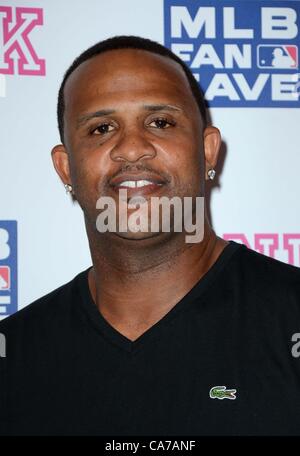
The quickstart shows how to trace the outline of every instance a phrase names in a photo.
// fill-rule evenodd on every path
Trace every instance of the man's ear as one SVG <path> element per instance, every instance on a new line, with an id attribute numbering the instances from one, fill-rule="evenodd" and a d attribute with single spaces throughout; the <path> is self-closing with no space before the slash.
<path id="1" fill-rule="evenodd" d="M 61 144 L 54 146 L 51 152 L 52 159 L 54 167 L 56 171 L 63 183 L 63 184 L 67 184 L 72 185 L 72 184 L 70 176 L 69 157 L 66 149 L 64 145 L 62 144 Z"/>
<path id="2" fill-rule="evenodd" d="M 203 133 L 204 144 L 205 164 L 205 179 L 208 180 L 207 174 L 208 170 L 216 166 L 218 160 L 218 156 L 221 144 L 221 136 L 220 132 L 217 128 L 212 126 L 208 126 Z"/>

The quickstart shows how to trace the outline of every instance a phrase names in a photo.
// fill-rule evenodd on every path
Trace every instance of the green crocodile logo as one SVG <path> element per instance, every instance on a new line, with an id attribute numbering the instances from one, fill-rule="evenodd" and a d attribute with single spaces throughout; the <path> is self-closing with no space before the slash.
<path id="1" fill-rule="evenodd" d="M 226 386 L 215 386 L 211 388 L 209 393 L 209 397 L 213 399 L 221 399 L 219 400 L 226 399 L 232 399 L 230 400 L 236 399 L 236 389 L 226 389 Z"/>

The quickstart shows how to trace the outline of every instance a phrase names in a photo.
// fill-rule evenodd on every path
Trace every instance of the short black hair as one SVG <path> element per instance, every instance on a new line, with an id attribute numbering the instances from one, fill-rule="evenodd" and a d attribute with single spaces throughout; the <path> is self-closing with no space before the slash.
<path id="1" fill-rule="evenodd" d="M 145 50 L 160 55 L 168 57 L 180 64 L 186 74 L 191 90 L 199 108 L 204 127 L 207 127 L 206 105 L 203 93 L 197 81 L 188 66 L 175 54 L 171 50 L 156 42 L 149 39 L 130 35 L 122 35 L 120 36 L 115 36 L 99 42 L 89 48 L 80 54 L 73 62 L 65 73 L 59 90 L 57 108 L 57 116 L 59 133 L 62 143 L 64 142 L 64 112 L 65 108 L 64 97 L 64 88 L 67 80 L 73 71 L 82 63 L 106 51 L 121 49 L 132 49 Z"/>

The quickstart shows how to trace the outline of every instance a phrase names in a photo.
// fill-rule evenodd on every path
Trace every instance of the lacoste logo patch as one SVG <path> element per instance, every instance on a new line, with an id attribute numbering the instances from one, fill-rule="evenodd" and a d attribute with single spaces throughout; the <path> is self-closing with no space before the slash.
<path id="1" fill-rule="evenodd" d="M 220 400 L 224 399 L 228 399 L 232 400 L 236 399 L 236 389 L 226 389 L 226 386 L 215 386 L 211 388 L 209 392 L 209 397 L 212 399 L 220 399 Z"/>

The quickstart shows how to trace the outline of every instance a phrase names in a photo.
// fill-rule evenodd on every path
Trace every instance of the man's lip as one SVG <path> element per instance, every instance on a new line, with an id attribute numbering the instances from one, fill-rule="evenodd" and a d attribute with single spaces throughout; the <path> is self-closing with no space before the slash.
<path id="1" fill-rule="evenodd" d="M 153 194 L 160 194 L 160 193 L 165 190 L 161 190 L 165 188 L 164 184 L 158 184 L 152 183 L 152 184 L 148 183 L 150 184 L 145 186 L 132 188 L 133 187 L 112 186 L 112 188 L 113 192 L 119 195 L 120 198 L 120 192 L 122 191 L 126 191 L 128 202 L 130 198 L 140 196 L 145 197 L 149 196 Z"/>
<path id="2" fill-rule="evenodd" d="M 141 173 L 137 174 L 124 174 L 119 176 L 115 178 L 110 181 L 110 185 L 114 187 L 118 187 L 122 182 L 129 181 L 135 181 L 146 180 L 151 182 L 156 185 L 161 185 L 166 184 L 166 181 L 159 176 L 154 174 L 150 174 Z"/>

